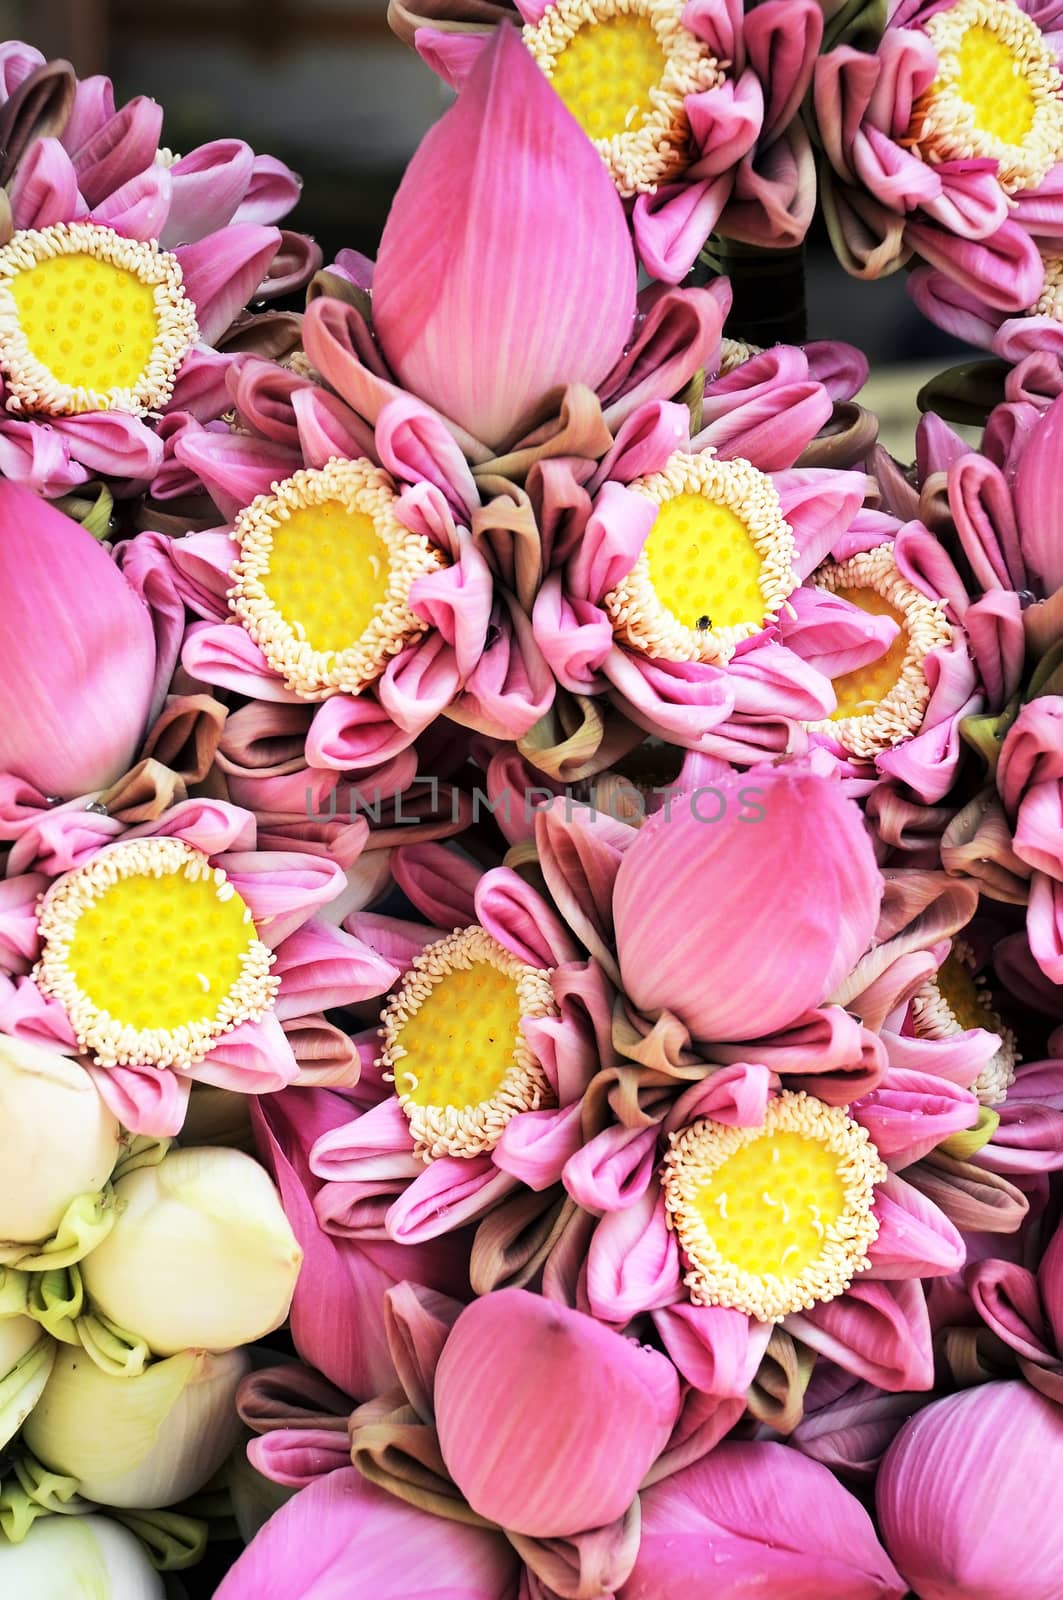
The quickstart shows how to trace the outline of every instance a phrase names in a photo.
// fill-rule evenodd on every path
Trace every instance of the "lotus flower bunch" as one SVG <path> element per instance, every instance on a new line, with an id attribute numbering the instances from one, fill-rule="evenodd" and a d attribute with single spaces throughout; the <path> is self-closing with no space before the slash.
<path id="1" fill-rule="evenodd" d="M 391 21 L 456 92 L 399 184 L 375 262 L 346 249 L 319 273 L 316 247 L 275 227 L 297 195 L 288 169 L 229 140 L 175 158 L 160 147 L 160 112 L 17 45 L 0 49 L 0 147 L 12 228 L 0 251 L 0 586 L 0 1584 L 5 1594 L 144 1600 L 234 1526 L 248 1547 L 221 1579 L 218 1596 L 622 1600 L 786 1594 L 804 1600 L 930 1600 L 1059 1594 L 1060 1177 L 1063 1166 L 1063 753 L 1058 470 L 1063 380 L 1054 287 L 1063 97 L 1054 0 L 895 0 L 888 5 L 722 0 L 433 0 L 422 15 L 395 1 Z M 843 262 L 864 277 L 912 263 L 916 303 L 1006 361 L 929 387 L 926 401 L 988 411 L 980 448 L 931 412 L 898 462 L 857 400 L 868 364 L 837 341 L 759 346 L 739 316 L 766 255 L 789 264 L 813 217 L 817 191 Z M 242 306 L 314 276 L 305 311 L 241 317 Z M 132 501 L 120 527 L 105 520 L 109 494 Z"/>
<path id="2" fill-rule="evenodd" d="M 280 160 L 255 154 L 241 139 L 218 140 L 179 155 L 161 146 L 163 109 L 143 95 L 116 109 L 113 86 L 104 76 L 78 81 L 67 62 L 49 62 L 27 45 L 10 42 L 0 62 L 0 110 L 6 132 L 3 178 L 10 197 L 10 225 L 0 261 L 0 368 L 5 413 L 0 438 L 3 475 L 53 498 L 101 476 L 126 497 L 154 481 L 163 465 L 164 439 L 149 419 L 167 411 L 210 419 L 224 410 L 225 334 L 250 297 L 282 293 L 307 279 L 319 260 L 311 242 L 273 226 L 298 200 L 300 181 Z"/>

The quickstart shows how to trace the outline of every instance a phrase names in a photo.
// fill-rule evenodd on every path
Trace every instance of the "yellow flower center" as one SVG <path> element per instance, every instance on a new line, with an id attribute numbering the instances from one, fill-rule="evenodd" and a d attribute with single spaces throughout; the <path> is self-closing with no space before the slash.
<path id="1" fill-rule="evenodd" d="M 957 51 L 958 71 L 955 83 L 956 91 L 971 108 L 979 126 L 992 136 L 1008 144 L 1021 144 L 1032 128 L 1036 105 L 1033 89 L 1022 73 L 1022 66 L 1013 49 L 987 25 L 976 25 L 966 29 Z"/>
<path id="2" fill-rule="evenodd" d="M 998 180 L 1008 194 L 1038 187 L 1063 154 L 1063 82 L 1054 51 L 1032 18 L 1011 0 L 962 0 L 930 18 L 924 27 L 938 54 L 938 77 L 915 107 L 907 141 L 932 163 L 988 157 L 998 162 Z"/>
<path id="3" fill-rule="evenodd" d="M 811 585 L 840 595 L 869 614 L 890 616 L 901 630 L 882 656 L 833 680 L 838 706 L 830 717 L 807 725 L 811 730 L 827 732 L 854 756 L 867 759 L 907 740 L 920 730 L 931 693 L 923 664 L 931 650 L 949 645 L 953 636 L 941 604 L 930 600 L 902 577 L 894 559 L 892 544 L 885 544 L 840 563 L 827 562 L 812 575 Z"/>
<path id="4" fill-rule="evenodd" d="M 273 955 L 258 939 L 250 912 L 222 869 L 212 867 L 205 854 L 175 839 L 148 839 L 116 845 L 56 882 L 38 912 L 43 951 L 34 975 L 40 989 L 63 1004 L 80 1044 L 103 1066 L 134 1064 L 186 1067 L 203 1058 L 217 1040 L 241 1022 L 264 1015 L 272 1006 L 278 982 L 268 974 Z"/>
<path id="5" fill-rule="evenodd" d="M 557 1014 L 549 973 L 521 962 L 475 925 L 430 945 L 416 960 L 382 1015 L 384 1046 L 380 1060 L 394 1080 L 398 1097 L 409 1120 L 416 1147 L 427 1161 L 443 1155 L 468 1157 L 493 1149 L 510 1117 L 521 1111 L 536 1109 L 551 1098 L 548 1080 L 522 1033 L 522 1019 Z"/>
<path id="6" fill-rule="evenodd" d="M 761 589 L 762 560 L 745 521 L 727 506 L 717 504 L 700 494 L 681 494 L 661 505 L 645 547 L 652 584 L 662 604 L 688 628 L 696 628 L 706 615 L 712 628 L 740 626 L 747 623 L 764 624 L 764 599 Z"/>
<path id="7" fill-rule="evenodd" d="M 643 126 L 653 111 L 651 93 L 660 80 L 667 61 L 651 23 L 645 16 L 618 15 L 581 27 L 556 59 L 551 79 L 557 93 L 591 139 L 608 138 Z"/>
<path id="8" fill-rule="evenodd" d="M 733 1128 L 704 1118 L 673 1136 L 662 1174 L 669 1225 L 676 1231 L 688 1271 L 685 1280 L 695 1304 L 730 1306 L 763 1321 L 777 1321 L 790 1313 L 839 1296 L 868 1264 L 867 1250 L 878 1234 L 873 1212 L 874 1188 L 887 1174 L 866 1133 L 839 1108 L 827 1106 L 803 1094 L 784 1093 L 772 1099 L 760 1128 Z"/>
<path id="9" fill-rule="evenodd" d="M 659 505 L 656 517 L 635 567 L 603 601 L 618 637 L 633 649 L 657 659 L 721 662 L 730 658 L 738 641 L 758 633 L 776 614 L 796 585 L 794 535 L 781 513 L 778 496 L 770 477 L 741 459 L 723 462 L 707 451 L 699 455 L 676 452 L 663 471 L 633 483 L 630 488 Z"/>
<path id="10" fill-rule="evenodd" d="M 974 1029 L 983 1029 L 998 1036 L 999 1044 L 995 1053 L 982 1069 L 973 1087 L 982 1106 L 1000 1103 L 1014 1079 L 1020 1057 L 1015 1036 L 995 1008 L 992 995 L 982 979 L 976 977 L 973 968 L 973 957 L 968 947 L 957 940 L 934 977 L 921 987 L 912 1002 L 912 1018 L 916 1037 L 941 1039 Z"/>
<path id="11" fill-rule="evenodd" d="M 62 224 L 44 230 L 19 232 L 0 251 L 0 360 L 9 392 L 9 409 L 58 415 L 113 408 L 138 414 L 163 406 L 170 397 L 177 370 L 197 334 L 194 309 L 184 292 L 177 258 L 153 246 L 124 239 L 107 228 L 86 224 Z"/>
<path id="12" fill-rule="evenodd" d="M 845 600 L 871 615 L 886 616 L 899 625 L 899 633 L 882 656 L 833 680 L 833 684 L 838 703 L 832 716 L 833 720 L 865 715 L 879 705 L 895 687 L 903 667 L 909 644 L 904 615 L 874 590 L 854 590 L 845 590 Z"/>
<path id="13" fill-rule="evenodd" d="M 332 459 L 324 468 L 302 470 L 256 499 L 237 519 L 233 536 L 241 551 L 232 569 L 231 608 L 290 690 L 308 699 L 322 699 L 338 691 L 356 694 L 382 674 L 390 658 L 410 644 L 427 626 L 409 607 L 410 588 L 417 577 L 443 566 L 443 556 L 425 539 L 402 526 L 395 513 L 396 492 L 388 476 L 369 462 Z"/>
<path id="14" fill-rule="evenodd" d="M 690 132 L 684 98 L 725 82 L 723 68 L 681 20 L 682 0 L 552 0 L 537 23 L 526 25 L 522 33 L 528 48 L 568 108 L 598 148 L 621 194 L 653 192 L 659 183 L 678 176 L 691 161 Z"/>

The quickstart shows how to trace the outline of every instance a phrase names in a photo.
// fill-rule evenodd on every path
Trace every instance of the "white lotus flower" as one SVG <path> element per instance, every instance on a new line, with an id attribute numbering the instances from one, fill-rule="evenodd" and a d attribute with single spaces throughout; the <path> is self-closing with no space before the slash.
<path id="1" fill-rule="evenodd" d="M 45 1240 L 54 1233 L 70 1203 L 78 1196 L 98 1192 L 106 1182 L 119 1155 L 119 1125 L 102 1100 L 88 1073 L 74 1059 L 0 1034 L 0 1171 L 5 1176 L 0 1193 L 0 1242 L 31 1243 Z"/>
<path id="2" fill-rule="evenodd" d="M 13 1600 L 165 1600 L 165 1586 L 136 1537 L 119 1524 L 101 1515 L 80 1516 L 52 1515 L 36 1520 L 22 1543 L 10 1544 L 0 1538 L 0 1594 Z"/>
<path id="3" fill-rule="evenodd" d="M 251 1156 L 224 1147 L 171 1150 L 158 1165 L 132 1170 L 114 1185 L 118 1217 L 108 1236 L 80 1263 L 84 1286 L 95 1307 L 121 1328 L 142 1338 L 156 1355 L 167 1356 L 189 1349 L 224 1351 L 254 1341 L 279 1326 L 286 1318 L 303 1256 L 269 1175 Z"/>
<path id="4" fill-rule="evenodd" d="M 35 1321 L 25 1316 L 0 1318 L 0 1449 L 13 1436 L 37 1403 L 51 1372 L 56 1350 L 55 1342 Z"/>
<path id="5" fill-rule="evenodd" d="M 134 1510 L 171 1505 L 196 1492 L 212 1477 L 233 1448 L 242 1429 L 235 1405 L 237 1387 L 251 1364 L 240 1350 L 217 1355 L 190 1350 L 156 1363 L 136 1377 L 114 1377 L 102 1371 L 76 1347 L 61 1350 L 44 1391 L 22 1433 L 32 1453 L 50 1470 L 79 1479 L 79 1493 L 97 1503 Z"/>

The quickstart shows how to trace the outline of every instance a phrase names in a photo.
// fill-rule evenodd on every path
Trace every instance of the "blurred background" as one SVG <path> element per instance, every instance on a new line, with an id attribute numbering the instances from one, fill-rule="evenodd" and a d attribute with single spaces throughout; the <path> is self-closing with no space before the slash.
<path id="1" fill-rule="evenodd" d="M 0 26 L 5 37 L 21 37 L 51 56 L 65 56 L 82 75 L 104 71 L 114 79 L 120 100 L 147 93 L 166 107 L 165 142 L 178 153 L 213 138 L 237 136 L 288 161 L 305 179 L 303 200 L 292 221 L 320 240 L 327 260 L 345 245 L 373 255 L 391 197 L 411 152 L 448 102 L 448 93 L 430 71 L 389 33 L 384 0 L 63 0 L 0 0 Z M 921 321 L 905 294 L 902 274 L 878 284 L 853 283 L 835 264 L 824 236 L 809 241 L 809 337 L 839 337 L 860 345 L 872 360 L 876 380 L 866 402 L 880 408 L 886 435 L 902 453 L 911 429 L 913 396 L 926 377 L 948 364 L 959 346 Z"/>

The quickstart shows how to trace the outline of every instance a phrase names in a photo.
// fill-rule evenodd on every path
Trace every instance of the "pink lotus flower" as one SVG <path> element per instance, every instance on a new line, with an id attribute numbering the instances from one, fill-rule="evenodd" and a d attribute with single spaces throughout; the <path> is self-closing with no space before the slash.
<path id="1" fill-rule="evenodd" d="M 865 794 L 884 779 L 930 804 L 942 799 L 953 785 L 961 758 L 960 722 L 981 710 L 985 702 L 978 679 L 976 648 L 990 657 L 986 669 L 994 689 L 999 679 L 1000 623 L 987 641 L 990 625 L 968 607 L 952 563 L 922 525 L 865 510 L 836 541 L 803 590 L 792 598 L 790 613 L 781 620 L 780 635 L 789 649 L 830 677 L 836 700 L 828 716 L 807 725 L 811 746 L 829 754 L 856 794 Z M 845 613 L 838 614 L 838 601 L 847 601 Z"/>
<path id="2" fill-rule="evenodd" d="M 752 772 L 744 786 L 729 774 L 718 783 L 726 813 L 715 825 L 701 820 L 711 809 L 686 797 L 641 830 L 619 864 L 613 895 L 616 941 L 624 989 L 638 1008 L 651 1014 L 669 1009 L 698 1040 L 759 1039 L 820 1003 L 837 986 L 872 940 L 883 885 L 859 811 L 832 782 L 800 772 L 780 769 Z M 780 915 L 787 916 L 786 963 L 766 981 L 763 970 L 750 967 L 750 952 L 779 947 Z M 798 885 L 815 885 L 815 895 L 799 893 L 782 906 L 767 887 L 785 876 Z M 704 906 L 712 927 L 728 931 L 706 949 L 706 920 L 691 913 Z M 649 891 L 666 877 L 672 889 L 664 906 Z M 696 974 L 711 969 L 713 983 L 697 982 Z"/>
<path id="3" fill-rule="evenodd" d="M 667 1442 L 679 1413 L 679 1386 L 672 1363 L 656 1352 L 619 1338 L 594 1320 L 517 1289 L 498 1291 L 475 1301 L 456 1318 L 435 1373 L 434 1409 L 442 1456 L 451 1475 L 473 1509 L 491 1521 L 528 1536 L 556 1539 L 603 1526 L 625 1515 L 644 1476 Z"/>
<path id="4" fill-rule="evenodd" d="M 105 814 L 66 811 L 23 833 L 10 853 L 0 918 L 0 1028 L 83 1058 L 105 1100 L 126 1128 L 166 1136 L 180 1131 L 192 1079 L 251 1093 L 269 1092 L 295 1081 L 313 1082 L 323 1035 L 333 1034 L 320 1012 L 381 994 L 396 971 L 365 945 L 314 915 L 345 888 L 343 871 L 321 856 L 258 849 L 254 816 L 222 801 L 188 800 L 141 826 L 127 827 Z M 355 1081 L 358 1063 L 348 1047 L 325 1070 L 330 1081 Z"/>
<path id="5" fill-rule="evenodd" d="M 491 664 L 484 661 L 494 599 L 491 573 L 469 530 L 480 501 L 465 459 L 438 419 L 402 396 L 385 405 L 371 431 L 313 383 L 256 360 L 233 369 L 236 405 L 262 429 L 258 436 L 188 431 L 175 446 L 234 524 L 174 540 L 148 535 L 151 561 L 165 568 L 194 616 L 181 657 L 191 676 L 281 708 L 305 708 L 305 756 L 312 769 L 372 775 L 367 787 L 386 788 L 384 772 L 437 717 L 476 697 L 476 684 L 491 677 Z M 486 730 L 508 738 L 525 733 L 541 714 L 542 690 L 518 683 L 498 686 L 482 717 Z M 348 598 L 344 609 L 319 605 L 339 585 Z M 321 543 L 325 525 L 336 537 Z"/>
<path id="6" fill-rule="evenodd" d="M 508 1289 L 474 1300 L 469 1307 L 406 1282 L 388 1290 L 383 1307 L 388 1344 L 397 1377 L 393 1388 L 355 1410 L 349 1421 L 351 1457 L 365 1476 L 412 1506 L 453 1522 L 498 1526 L 526 1563 L 529 1592 L 576 1596 L 618 1589 L 630 1572 L 638 1547 L 640 1483 L 671 1469 L 666 1443 L 689 1433 L 674 1368 L 665 1356 L 609 1331 L 591 1318 L 524 1291 Z M 305 1369 L 284 1368 L 251 1376 L 241 1388 L 241 1409 L 259 1436 L 248 1448 L 252 1460 L 272 1481 L 299 1488 L 333 1469 L 343 1398 Z M 491 1396 L 489 1418 L 483 1404 L 469 1405 L 471 1394 Z"/>
<path id="7" fill-rule="evenodd" d="M 618 1600 L 658 1600 L 659 1596 L 683 1593 L 696 1600 L 734 1600 L 758 1592 L 788 1596 L 786 1600 L 902 1600 L 906 1588 L 878 1541 L 868 1514 L 825 1468 L 775 1443 L 725 1443 L 698 1463 L 646 1492 L 643 1498 L 643 1530 L 639 1554 L 632 1575 L 619 1592 Z"/>
<path id="8" fill-rule="evenodd" d="M 583 492 L 572 473 L 555 472 L 544 484 L 538 522 L 552 531 L 548 572 L 532 610 L 536 641 L 561 685 L 575 695 L 607 693 L 625 718 L 673 743 L 744 765 L 804 747 L 803 724 L 828 717 L 836 703 L 826 674 L 785 646 L 785 614 L 830 547 L 845 537 L 865 495 L 863 474 L 793 466 L 834 408 L 828 389 L 811 376 L 805 353 L 784 346 L 748 359 L 704 389 L 701 430 L 690 438 L 690 411 L 682 404 L 652 402 L 629 417 Z M 869 627 L 865 617 L 842 601 L 836 605 L 836 635 L 844 631 L 846 613 L 866 650 Z"/>
<path id="9" fill-rule="evenodd" d="M 983 1600 L 1012 1600 L 1020 1568 L 1022 1594 L 1030 1600 L 1055 1600 L 1063 1584 L 1063 1525 L 1053 1513 L 1063 1464 L 1063 1416 L 1058 1407 L 1020 1382 L 991 1384 L 949 1396 L 919 1413 L 902 1431 L 887 1454 L 878 1479 L 876 1501 L 884 1542 L 907 1580 L 923 1600 L 951 1600 L 958 1594 L 978 1595 Z M 1031 1484 L 1041 1485 L 1042 1492 L 1031 1494 Z"/>
<path id="10" fill-rule="evenodd" d="M 70 796 L 105 787 L 128 768 L 149 720 L 155 699 L 156 649 L 151 612 L 103 548 L 88 532 L 19 486 L 0 481 L 0 586 L 5 596 L 0 668 L 0 771 L 50 796 Z M 172 655 L 160 663 L 163 694 L 173 665 Z"/>
<path id="11" fill-rule="evenodd" d="M 4 169 L 14 231 L 0 253 L 0 377 L 5 412 L 0 432 L 0 471 L 52 498 L 92 478 L 105 477 L 124 495 L 141 492 L 161 469 L 164 446 L 145 418 L 166 409 L 216 417 L 224 407 L 223 374 L 227 359 L 215 349 L 250 297 L 281 293 L 307 279 L 320 259 L 312 243 L 271 226 L 296 203 L 300 182 L 280 161 L 256 155 L 240 140 L 218 140 L 178 158 L 159 146 L 162 109 L 142 96 L 116 111 L 110 80 L 95 77 L 78 83 L 69 66 L 12 41 L 0 53 L 0 99 L 6 132 Z M 61 342 L 47 316 L 48 295 L 62 293 L 67 310 Z"/>
<path id="12" fill-rule="evenodd" d="M 678 393 L 698 368 L 711 364 L 719 340 L 722 290 L 652 288 L 636 302 L 635 262 L 620 203 L 597 157 L 510 29 L 501 29 L 486 43 L 455 105 L 440 119 L 411 163 L 390 212 L 377 265 L 359 270 L 371 282 L 372 330 L 345 283 L 324 284 L 326 292 L 311 302 L 302 325 L 306 353 L 319 375 L 371 427 L 401 385 L 442 416 L 476 468 L 504 455 L 510 478 L 523 475 L 537 459 L 603 453 L 613 429 L 641 402 Z"/>
<path id="13" fill-rule="evenodd" d="M 377 1600 L 405 1600 L 412 1594 L 443 1600 L 517 1600 L 519 1560 L 500 1533 L 439 1518 L 405 1504 L 365 1481 L 354 1469 L 346 1467 L 314 1482 L 274 1514 L 223 1579 L 215 1600 L 290 1600 L 296 1592 L 305 1600 L 321 1600 L 361 1586 Z"/>
<path id="14" fill-rule="evenodd" d="M 1003 0 L 987 9 L 976 0 L 892 0 L 876 52 L 854 48 L 832 29 L 830 50 L 817 62 L 814 85 L 815 118 L 829 176 L 825 213 L 839 260 L 855 275 L 872 278 L 897 270 L 914 255 L 994 312 L 1022 313 L 1036 304 L 1044 282 L 1042 259 L 1032 235 L 1055 237 L 1063 230 L 1063 117 L 1057 33 L 1059 9 L 1053 0 Z M 867 17 L 849 13 L 844 23 L 865 41 Z M 932 316 L 941 297 L 918 296 Z"/>
<path id="15" fill-rule="evenodd" d="M 728 0 L 700 0 L 695 6 L 638 4 L 619 7 L 605 0 L 581 11 L 569 0 L 517 0 L 515 7 L 494 7 L 494 15 L 522 23 L 525 47 L 598 150 L 611 181 L 625 201 L 640 257 L 652 277 L 675 284 L 684 277 L 710 232 L 759 246 L 791 247 L 801 242 L 813 216 L 815 178 L 810 145 L 796 114 L 809 85 L 823 30 L 822 14 L 811 0 L 774 1 L 755 15 Z M 400 0 L 393 0 L 388 16 L 397 32 L 454 88 L 463 84 L 486 45 L 482 13 L 462 0 L 443 0 L 431 7 L 432 27 Z M 613 41 L 618 33 L 627 48 L 618 67 Z"/>
<path id="16" fill-rule="evenodd" d="M 437 845 L 402 847 L 391 856 L 397 883 L 434 928 L 357 911 L 343 925 L 401 972 L 381 1020 L 384 1026 L 354 1038 L 362 1060 L 361 1115 L 320 1135 L 310 1153 L 310 1168 L 324 1183 L 314 1202 L 326 1229 L 354 1237 L 410 1243 L 429 1240 L 482 1217 L 521 1185 L 543 1192 L 559 1182 L 564 1163 L 580 1143 L 580 1098 L 604 1059 L 609 1059 L 610 989 L 595 963 L 577 960 L 578 948 L 550 906 L 512 871 L 501 867 L 483 874 Z"/>

